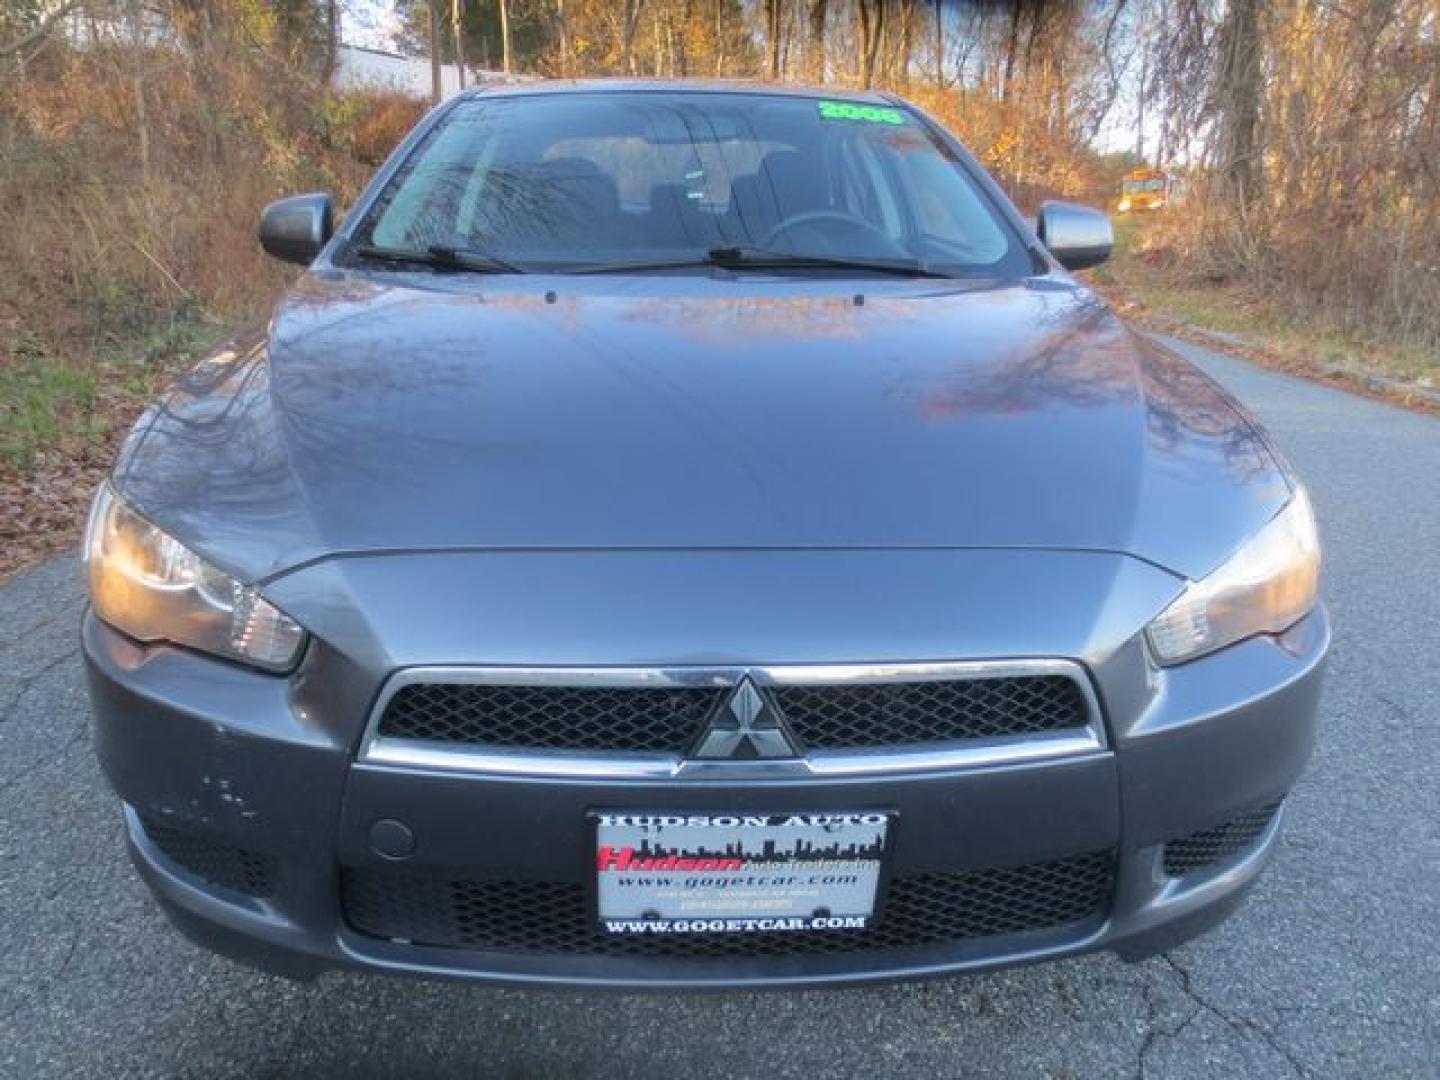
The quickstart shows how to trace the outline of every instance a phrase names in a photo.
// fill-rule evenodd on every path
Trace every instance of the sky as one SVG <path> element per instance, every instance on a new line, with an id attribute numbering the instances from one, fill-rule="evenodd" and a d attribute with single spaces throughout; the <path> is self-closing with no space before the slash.
<path id="1" fill-rule="evenodd" d="M 393 3 L 388 0 L 344 0 L 341 9 L 341 38 L 344 43 L 363 47 L 395 52 L 395 39 L 400 27 Z"/>

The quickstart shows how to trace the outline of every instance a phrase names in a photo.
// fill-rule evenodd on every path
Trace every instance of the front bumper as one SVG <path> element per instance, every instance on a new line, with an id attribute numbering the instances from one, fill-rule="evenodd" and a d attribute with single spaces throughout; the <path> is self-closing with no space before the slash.
<path id="1" fill-rule="evenodd" d="M 143 648 L 88 617 L 83 633 L 102 766 L 127 807 L 132 853 L 145 878 L 182 929 L 222 952 L 299 975 L 341 966 L 532 984 L 683 988 L 840 984 L 933 975 L 1105 949 L 1139 957 L 1196 933 L 1232 908 L 1269 858 L 1280 816 L 1260 813 L 1289 792 L 1309 756 L 1329 624 L 1318 610 L 1280 638 L 1258 638 L 1168 671 L 1154 667 L 1136 633 L 1183 585 L 1151 564 L 1100 552 L 479 553 L 326 560 L 268 584 L 265 595 L 316 635 L 292 677 L 274 678 L 175 648 Z M 520 670 L 685 671 L 714 668 L 912 665 L 917 661 L 1014 662 L 1014 657 L 1065 662 L 1092 692 L 1093 741 L 1052 756 L 974 756 L 835 775 L 818 762 L 774 772 L 731 761 L 670 775 L 592 770 L 541 776 L 526 768 L 465 770 L 374 755 L 366 723 L 396 675 L 439 664 Z M 874 936 L 810 942 L 774 937 L 740 945 L 626 948 L 597 933 L 584 896 L 595 873 L 586 814 L 601 811 L 763 812 L 888 811 L 896 815 Z M 1182 841 L 1205 857 L 1166 874 L 1166 853 Z"/>
<path id="2" fill-rule="evenodd" d="M 1135 638 L 1089 667 L 1109 732 L 1106 746 L 1060 759 L 866 776 L 726 779 L 723 772 L 685 781 L 474 775 L 358 761 L 361 727 L 379 684 L 347 655 L 317 645 L 294 678 L 278 680 L 172 648 L 138 646 L 87 615 L 83 631 L 102 765 L 124 802 L 131 855 L 147 883 L 182 931 L 213 949 L 264 968 L 302 977 L 339 966 L 510 983 L 633 988 L 682 988 L 835 985 L 933 976 L 1107 949 L 1133 959 L 1161 951 L 1203 930 L 1233 910 L 1269 860 L 1284 814 L 1254 815 L 1285 797 L 1310 754 L 1329 623 L 1320 609 L 1279 638 L 1258 638 L 1179 668 L 1155 670 Z M 797 955 L 600 955 L 575 942 L 517 951 L 421 946 L 359 932 L 345 895 L 354 876 L 423 874 L 574 885 L 587 877 L 585 813 L 604 807 L 655 810 L 847 811 L 884 806 L 901 822 L 891 858 L 893 876 L 1068 865 L 1081 858 L 1106 860 L 1104 891 L 1091 911 L 1056 923 L 926 944 Z M 1166 845 L 1247 817 L 1260 822 L 1241 846 L 1183 875 L 1166 872 Z M 402 821 L 415 839 L 415 852 L 400 863 L 377 850 L 375 826 Z"/>

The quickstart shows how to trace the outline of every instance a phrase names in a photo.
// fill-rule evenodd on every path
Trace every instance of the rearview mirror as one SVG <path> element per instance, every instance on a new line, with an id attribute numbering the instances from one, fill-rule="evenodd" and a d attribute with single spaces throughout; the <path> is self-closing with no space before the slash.
<path id="1" fill-rule="evenodd" d="M 313 193 L 281 199 L 266 206 L 260 217 L 259 238 L 262 247 L 270 256 L 307 266 L 323 248 L 330 238 L 333 230 L 332 198 L 327 193 Z"/>
<path id="2" fill-rule="evenodd" d="M 1059 201 L 1048 201 L 1041 204 L 1037 222 L 1037 235 L 1057 261 L 1068 270 L 1077 270 L 1095 266 L 1105 261 L 1111 253 L 1114 241 L 1112 228 L 1108 216 L 1100 211 L 1077 204 Z"/>

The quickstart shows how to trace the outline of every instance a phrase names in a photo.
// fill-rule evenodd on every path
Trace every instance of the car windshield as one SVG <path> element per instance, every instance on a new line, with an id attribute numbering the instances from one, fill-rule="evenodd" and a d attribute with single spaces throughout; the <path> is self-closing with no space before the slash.
<path id="1" fill-rule="evenodd" d="M 666 264 L 701 265 L 716 251 L 780 255 L 924 267 L 930 273 L 1014 277 L 1033 272 L 1024 248 L 953 152 L 915 114 L 903 108 L 807 97 L 743 93 L 640 93 L 596 92 L 467 99 L 450 110 L 403 164 L 353 235 L 361 251 L 482 254 L 511 268 L 578 271 Z"/>

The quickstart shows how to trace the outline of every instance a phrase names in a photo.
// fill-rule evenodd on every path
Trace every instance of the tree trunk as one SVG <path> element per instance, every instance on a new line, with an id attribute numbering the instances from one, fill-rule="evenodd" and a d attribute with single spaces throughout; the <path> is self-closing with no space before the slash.
<path id="1" fill-rule="evenodd" d="M 934 80 L 936 88 L 941 90 L 945 89 L 944 60 L 944 3 L 940 0 L 934 0 L 935 13 L 934 36 L 935 61 L 934 68 Z"/>
<path id="2" fill-rule="evenodd" d="M 825 81 L 826 65 L 825 33 L 826 29 L 828 0 L 812 0 L 808 17 L 809 25 L 809 38 L 806 52 L 807 78 L 812 84 L 819 85 Z"/>
<path id="3" fill-rule="evenodd" d="M 687 45 L 692 21 L 694 17 L 694 0 L 685 0 L 681 14 L 680 31 L 678 35 L 673 35 L 675 39 L 671 46 L 674 50 L 678 74 L 683 78 L 689 76 L 689 59 Z"/>
<path id="4" fill-rule="evenodd" d="M 1217 145 L 1218 166 L 1229 193 L 1243 213 L 1260 187 L 1261 163 L 1259 159 L 1258 133 L 1263 83 L 1260 0 L 1232 0 L 1219 32 L 1220 74 L 1215 102 L 1218 114 Z"/>
<path id="5" fill-rule="evenodd" d="M 1001 76 L 1000 97 L 1002 101 L 1008 100 L 1014 75 L 1019 42 L 1020 25 L 1025 6 L 1022 0 L 1013 0 L 1013 8 L 1004 63 Z"/>
<path id="6" fill-rule="evenodd" d="M 333 76 L 338 59 L 338 52 L 340 41 L 340 16 L 338 0 L 326 0 L 327 28 L 327 45 L 324 74 L 324 84 L 328 87 Z"/>
<path id="7" fill-rule="evenodd" d="M 513 62 L 512 39 L 509 8 L 509 0 L 498 0 L 498 8 L 500 21 L 502 52 L 502 69 L 507 75 L 513 72 Z"/>
<path id="8" fill-rule="evenodd" d="M 781 0 L 765 0 L 766 29 L 769 51 L 768 74 L 771 81 L 779 81 L 781 73 L 781 44 L 782 4 Z"/>
<path id="9" fill-rule="evenodd" d="M 146 49 L 144 26 L 144 7 L 141 0 L 131 0 L 130 13 L 132 22 L 133 48 L 132 81 L 136 107 L 136 129 L 138 153 L 142 175 L 147 191 L 150 184 L 151 166 L 150 139 L 143 72 Z"/>
<path id="10" fill-rule="evenodd" d="M 858 0 L 858 10 L 860 26 L 860 80 L 863 89 L 870 89 L 873 85 L 875 69 L 881 41 L 884 35 L 886 6 L 885 0 Z"/>
<path id="11" fill-rule="evenodd" d="M 664 38 L 664 50 L 670 76 L 675 78 L 681 67 L 677 57 L 675 28 L 673 15 L 668 12 L 663 24 Z"/>
<path id="12" fill-rule="evenodd" d="M 1141 49 L 1141 63 L 1140 76 L 1137 86 L 1137 121 L 1135 154 L 1143 165 L 1145 158 L 1145 111 L 1147 96 L 1147 85 L 1149 77 L 1148 66 L 1148 52 L 1142 40 Z"/>
<path id="13" fill-rule="evenodd" d="M 914 44 L 915 0 L 901 0 L 900 48 L 899 53 L 899 82 L 902 88 L 908 90 L 910 85 L 910 67 Z"/>
<path id="14" fill-rule="evenodd" d="M 625 74 L 636 75 L 634 41 L 640 15 L 641 0 L 624 0 L 621 15 L 620 40 L 620 65 Z"/>
<path id="15" fill-rule="evenodd" d="M 713 0 L 714 35 L 715 47 L 715 74 L 718 76 L 723 73 L 727 58 L 724 33 L 724 17 L 726 0 Z"/>
<path id="16" fill-rule="evenodd" d="M 451 0 L 451 25 L 454 44 L 459 89 L 463 90 L 465 86 L 465 62 L 463 44 L 463 23 L 462 18 L 463 0 Z"/>
<path id="17" fill-rule="evenodd" d="M 437 103 L 441 100 L 442 92 L 439 16 L 437 8 L 438 0 L 429 0 L 429 28 L 432 89 L 432 102 Z"/>
<path id="18" fill-rule="evenodd" d="M 559 60 L 559 70 L 562 76 L 569 77 L 572 72 L 574 60 L 572 50 L 568 17 L 566 6 L 566 0 L 556 0 L 556 10 L 555 21 L 560 53 Z"/>

